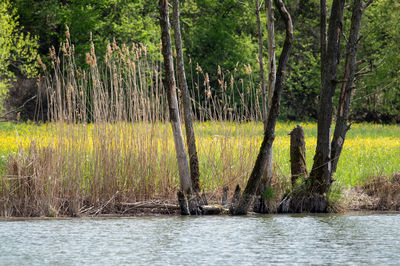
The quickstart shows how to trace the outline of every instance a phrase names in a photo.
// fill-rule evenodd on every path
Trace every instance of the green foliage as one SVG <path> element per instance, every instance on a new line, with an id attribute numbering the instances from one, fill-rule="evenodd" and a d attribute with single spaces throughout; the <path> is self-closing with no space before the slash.
<path id="1" fill-rule="evenodd" d="M 267 187 L 263 193 L 263 197 L 268 200 L 270 200 L 274 199 L 275 195 L 275 192 L 273 188 L 271 187 Z"/>
<path id="2" fill-rule="evenodd" d="M 359 60 L 363 59 L 367 62 L 359 67 L 360 72 L 368 71 L 372 64 L 372 72 L 358 79 L 353 104 L 353 112 L 355 119 L 364 121 L 391 122 L 400 122 L 400 42 L 400 2 L 393 0 L 377 0 L 365 11 L 359 50 Z"/>
<path id="3" fill-rule="evenodd" d="M 96 47 L 96 54 L 99 56 L 104 56 L 107 44 L 115 39 L 119 43 L 126 43 L 128 44 L 141 42 L 147 45 L 148 51 L 151 55 L 157 56 L 160 37 L 158 21 L 149 15 L 156 13 L 156 5 L 155 1 L 145 0 L 136 1 L 114 0 L 71 0 L 67 1 L 49 0 L 16 0 L 16 5 L 21 18 L 21 22 L 27 31 L 40 36 L 40 53 L 44 58 L 48 53 L 50 47 L 55 46 L 57 51 L 60 43 L 65 41 L 65 24 L 69 27 L 71 40 L 74 44 L 76 54 L 81 56 L 78 63 L 80 67 L 86 66 L 84 56 L 90 49 L 90 35 Z"/>
<path id="4" fill-rule="evenodd" d="M 286 89 L 282 97 L 282 108 L 280 119 L 303 121 L 317 118 L 317 99 L 321 85 L 320 73 L 319 30 L 319 2 L 309 0 L 307 1 L 292 1 L 288 3 L 288 8 L 292 14 L 295 39 L 292 52 L 289 61 L 288 71 L 285 85 Z"/>
<path id="5" fill-rule="evenodd" d="M 75 46 L 75 54 L 81 58 L 77 60 L 78 67 L 87 67 L 84 56 L 90 49 L 90 33 L 96 48 L 96 54 L 100 57 L 104 56 L 107 44 L 115 39 L 120 44 L 145 43 L 149 57 L 160 59 L 159 46 L 160 40 L 157 1 L 147 0 L 137 0 L 133 1 L 117 0 L 14 0 L 13 4 L 16 9 L 12 9 L 8 0 L 2 6 L 7 6 L 7 13 L 17 24 L 17 18 L 22 27 L 7 23 L 8 27 L 15 27 L 24 35 L 17 38 L 29 42 L 36 40 L 29 36 L 39 36 L 39 53 L 45 63 L 50 63 L 46 56 L 52 45 L 59 51 L 59 44 L 65 40 L 65 25 L 69 26 L 72 42 Z M 181 25 L 186 61 L 196 67 L 198 63 L 205 73 L 209 73 L 210 87 L 213 95 L 226 93 L 218 90 L 219 86 L 217 70 L 219 66 L 226 73 L 231 72 L 236 80 L 242 79 L 254 86 L 250 89 L 252 97 L 259 88 L 257 26 L 255 12 L 255 1 L 216 0 L 181 0 Z M 364 12 L 358 56 L 358 60 L 365 59 L 366 63 L 359 66 L 359 71 L 368 70 L 371 62 L 374 67 L 373 72 L 366 76 L 359 77 L 356 83 L 352 113 L 353 119 L 385 122 L 400 121 L 400 80 L 400 48 L 398 44 L 400 40 L 400 7 L 396 0 L 377 0 Z M 295 34 L 295 39 L 287 71 L 280 118 L 287 120 L 311 120 L 316 118 L 317 108 L 317 99 L 321 85 L 320 80 L 320 57 L 319 0 L 290 0 L 285 3 L 292 17 Z M 279 57 L 285 34 L 285 26 L 277 11 L 275 11 L 275 25 L 277 57 Z M 263 2 L 261 18 L 264 39 L 264 57 L 267 62 L 267 39 L 265 3 Z M 248 89 L 237 84 L 227 90 L 228 95 L 234 95 L 235 101 L 240 100 L 239 93 L 250 94 Z M 347 35 L 350 27 L 351 8 L 346 8 L 343 28 Z M 188 72 L 189 86 L 195 86 L 196 82 L 204 83 L 192 75 L 187 66 Z M 9 39 L 11 28 L 2 27 L 3 32 L 0 38 Z M 342 66 L 344 61 L 345 42 L 342 38 Z M 253 71 L 251 75 L 246 74 L 245 66 L 249 65 Z M 8 57 L 8 52 L 1 52 L 1 59 Z M 206 98 L 205 94 L 201 93 L 195 97 Z M 340 69 L 338 77 L 343 75 Z M 330 7 L 332 1 L 327 1 Z M 205 99 L 196 99 L 198 102 Z M 6 20 L 3 14 L 2 20 Z"/>
<path id="6" fill-rule="evenodd" d="M 10 83 L 16 76 L 33 76 L 37 74 L 37 38 L 30 35 L 29 33 L 25 34 L 21 32 L 22 28 L 18 22 L 18 17 L 15 10 L 10 3 L 9 0 L 3 0 L 0 4 L 0 112 L 2 108 L 2 103 L 7 94 Z"/>

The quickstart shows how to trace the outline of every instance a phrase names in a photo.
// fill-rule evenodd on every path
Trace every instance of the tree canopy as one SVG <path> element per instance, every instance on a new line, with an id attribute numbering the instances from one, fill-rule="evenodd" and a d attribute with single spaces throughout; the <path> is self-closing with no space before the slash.
<path id="1" fill-rule="evenodd" d="M 144 0 L 128 1 L 120 0 L 16 0 L 11 2 L 7 0 L 0 5 L 0 29 L 2 33 L 0 37 L 0 68 L 2 76 L 8 76 L 12 73 L 25 75 L 34 73 L 36 52 L 40 55 L 44 62 L 48 63 L 48 50 L 53 46 L 58 50 L 59 44 L 65 40 L 65 29 L 68 25 L 78 60 L 78 64 L 83 68 L 87 67 L 84 54 L 90 50 L 90 41 L 91 35 L 96 47 L 96 54 L 101 57 L 105 55 L 107 44 L 115 39 L 117 43 L 143 43 L 146 47 L 149 56 L 161 61 L 157 6 L 156 1 Z M 208 73 L 212 91 L 218 88 L 218 68 L 232 73 L 236 69 L 236 78 L 251 80 L 256 91 L 260 82 L 258 75 L 247 75 L 249 70 L 258 71 L 257 52 L 257 26 L 255 12 L 252 1 L 225 0 L 221 1 L 205 0 L 181 0 L 181 21 L 183 46 L 187 68 L 201 66 L 204 73 Z M 360 68 L 364 74 L 357 77 L 354 94 L 354 103 L 351 114 L 351 118 L 359 121 L 400 122 L 400 102 L 400 49 L 399 40 L 400 12 L 399 3 L 394 0 L 376 0 L 366 11 L 363 19 L 358 59 L 363 62 Z M 292 55 L 288 63 L 287 78 L 282 103 L 281 119 L 290 120 L 312 120 L 317 118 L 316 105 L 320 87 L 319 16 L 319 0 L 289 0 L 284 2 L 292 16 L 295 38 Z M 276 12 L 276 31 L 277 57 L 281 53 L 284 35 L 284 25 Z M 345 9 L 343 31 L 348 32 L 351 12 Z M 266 13 L 261 11 L 261 22 L 266 33 Z M 188 85 L 192 86 L 194 78 L 188 72 Z M 264 34 L 264 43 L 267 43 L 267 34 Z"/>

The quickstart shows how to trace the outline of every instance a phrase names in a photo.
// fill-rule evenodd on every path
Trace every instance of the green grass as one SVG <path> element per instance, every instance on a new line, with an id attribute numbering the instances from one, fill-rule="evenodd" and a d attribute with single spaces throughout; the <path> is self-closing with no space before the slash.
<path id="1" fill-rule="evenodd" d="M 262 139 L 262 124 L 253 122 L 240 124 L 227 122 L 205 122 L 195 124 L 197 143 L 199 150 L 202 185 L 209 189 L 213 189 L 227 183 L 231 177 L 235 176 L 234 180 L 245 183 L 250 173 Z M 337 172 L 334 177 L 340 186 L 352 186 L 364 183 L 370 176 L 383 175 L 390 175 L 400 171 L 400 125 L 355 124 L 347 135 L 342 155 L 340 159 Z M 32 123 L 0 123 L 0 135 L 4 141 L 0 142 L 0 167 L 3 168 L 9 154 L 18 152 L 19 143 L 23 146 L 33 139 L 37 142 L 44 140 L 51 143 L 51 137 L 54 132 L 54 125 L 48 124 L 37 125 Z M 276 139 L 274 145 L 275 172 L 282 177 L 290 177 L 290 163 L 289 152 L 290 146 L 288 133 L 295 127 L 296 123 L 279 122 L 276 128 Z M 170 126 L 162 123 L 151 125 L 138 123 L 131 126 L 134 127 L 151 127 L 155 128 L 154 138 L 168 146 L 160 156 L 168 157 L 164 164 L 176 164 L 173 151 L 173 145 Z M 304 128 L 306 140 L 306 153 L 308 169 L 311 169 L 315 150 L 317 129 L 315 123 L 300 123 Z M 166 169 L 149 169 L 144 172 L 161 171 Z M 173 173 L 174 179 L 177 180 L 177 173 Z M 163 139 L 167 133 L 167 140 Z M 144 164 L 141 168 L 147 169 Z M 151 175 L 143 173 L 147 176 Z"/>

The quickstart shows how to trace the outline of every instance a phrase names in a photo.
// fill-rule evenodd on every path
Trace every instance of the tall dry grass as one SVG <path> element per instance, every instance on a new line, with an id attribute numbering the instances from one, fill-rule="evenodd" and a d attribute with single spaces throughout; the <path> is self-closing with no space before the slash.
<path id="1" fill-rule="evenodd" d="M 86 55 L 87 69 L 77 67 L 73 46 L 67 33 L 67 40 L 62 45 L 58 54 L 53 47 L 50 51 L 51 67 L 40 80 L 45 90 L 49 110 L 47 118 L 50 122 L 51 134 L 44 139 L 39 136 L 31 137 L 29 145 L 21 145 L 18 152 L 8 158 L 0 183 L 0 216 L 43 216 L 119 213 L 127 211 L 120 203 L 160 199 L 173 199 L 179 184 L 175 153 L 168 124 L 169 114 L 162 79 L 161 63 L 147 55 L 146 47 L 142 44 L 125 45 L 119 46 L 115 41 L 107 46 L 107 51 L 102 60 L 96 55 L 94 44 Z M 249 82 L 235 80 L 236 71 L 224 73 L 219 66 L 217 70 L 218 88 L 211 88 L 209 75 L 198 66 L 194 70 L 191 65 L 191 92 L 194 115 L 199 121 L 214 120 L 247 121 L 261 119 L 260 94 L 252 83 L 250 66 L 245 66 Z M 251 168 L 254 154 L 241 149 L 236 153 L 232 153 L 231 143 L 225 140 L 231 132 L 212 138 L 213 145 L 198 145 L 201 155 L 201 183 L 211 199 L 217 197 L 223 186 L 228 185 L 232 187 L 238 183 L 243 184 Z M 254 151 L 258 150 L 258 139 L 248 143 Z M 39 61 L 45 71 L 48 67 Z M 244 162 L 237 167 L 237 161 Z"/>

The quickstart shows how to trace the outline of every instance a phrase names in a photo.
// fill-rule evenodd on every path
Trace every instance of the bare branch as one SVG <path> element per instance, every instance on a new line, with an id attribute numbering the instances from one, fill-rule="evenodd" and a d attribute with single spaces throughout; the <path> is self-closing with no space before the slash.
<path id="1" fill-rule="evenodd" d="M 7 112 L 0 117 L 0 119 L 5 119 L 7 115 L 11 114 L 12 113 L 16 112 L 20 109 L 21 109 L 29 102 L 38 97 L 36 96 L 38 95 L 34 95 L 34 96 L 25 101 L 22 105 L 18 107 Z"/>
<path id="2" fill-rule="evenodd" d="M 372 4 L 374 1 L 375 0 L 369 0 L 362 8 L 362 10 L 366 10 L 364 9 L 368 8 L 368 6 Z"/>

